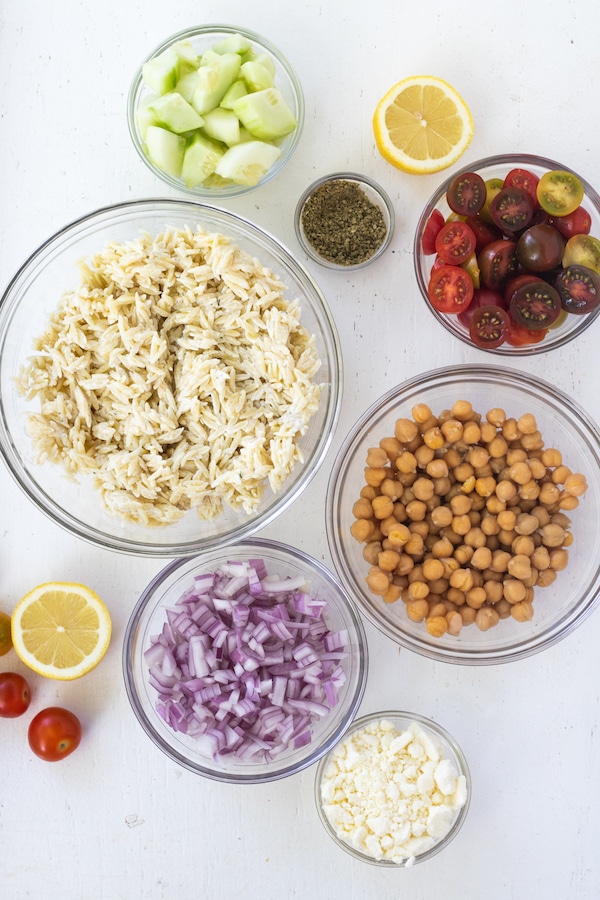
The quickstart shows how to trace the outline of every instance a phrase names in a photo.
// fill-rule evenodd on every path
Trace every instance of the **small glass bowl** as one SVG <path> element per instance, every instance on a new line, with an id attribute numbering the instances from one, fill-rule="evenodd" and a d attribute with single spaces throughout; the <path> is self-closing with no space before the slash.
<path id="1" fill-rule="evenodd" d="M 468 665 L 488 665 L 514 661 L 544 650 L 568 635 L 587 618 L 600 602 L 600 433 L 596 424 L 578 404 L 556 387 L 531 374 L 490 365 L 460 365 L 433 370 L 411 378 L 386 393 L 360 416 L 341 446 L 330 472 L 326 500 L 326 529 L 332 560 L 342 583 L 371 623 L 398 644 L 437 661 Z M 483 632 L 474 624 L 463 627 L 458 635 L 430 636 L 423 622 L 411 622 L 401 599 L 389 604 L 370 590 L 366 583 L 369 567 L 363 556 L 364 545 L 352 537 L 353 508 L 363 486 L 367 451 L 386 437 L 393 436 L 396 419 L 410 416 L 415 404 L 426 403 L 435 415 L 451 408 L 457 400 L 470 400 L 475 411 L 485 415 L 490 408 L 501 407 L 509 418 L 533 413 L 546 448 L 557 448 L 562 454 L 563 463 L 575 473 L 583 473 L 589 486 L 576 509 L 569 513 L 573 540 L 566 569 L 559 571 L 553 584 L 535 589 L 533 620 L 520 623 L 509 617 Z"/>
<path id="2" fill-rule="evenodd" d="M 13 476 L 30 500 L 56 523 L 78 537 L 105 548 L 136 555 L 173 558 L 190 555 L 246 537 L 273 520 L 299 496 L 317 472 L 331 443 L 341 403 L 342 360 L 337 331 L 324 297 L 308 272 L 277 239 L 242 217 L 207 205 L 186 200 L 146 199 L 99 209 L 65 226 L 33 252 L 13 278 L 0 300 L 0 452 Z M 192 509 L 172 525 L 161 527 L 146 526 L 112 516 L 105 510 L 91 476 L 69 479 L 61 466 L 48 462 L 39 465 L 27 427 L 27 415 L 39 409 L 16 392 L 13 381 L 33 351 L 33 340 L 46 330 L 49 316 L 56 309 L 63 292 L 73 289 L 80 281 L 78 263 L 102 250 L 109 242 L 128 242 L 146 233 L 157 236 L 169 228 L 197 227 L 229 237 L 233 243 L 273 271 L 286 286 L 285 298 L 300 304 L 300 322 L 314 337 L 322 364 L 313 381 L 322 387 L 319 407 L 298 443 L 303 459 L 298 461 L 277 494 L 267 486 L 257 508 L 251 514 L 227 506 L 215 519 L 201 519 Z"/>
<path id="3" fill-rule="evenodd" d="M 370 265 L 380 258 L 389 246 L 393 236 L 395 221 L 394 209 L 390 198 L 378 184 L 366 176 L 345 172 L 341 172 L 328 175 L 318 179 L 314 182 L 304 191 L 297 204 L 294 217 L 295 232 L 300 245 L 310 258 L 326 268 L 339 271 L 347 271 L 360 269 Z M 305 205 L 314 192 L 323 186 L 341 181 L 350 182 L 359 186 L 369 201 L 379 208 L 383 216 L 385 228 L 385 236 L 372 255 L 358 263 L 345 265 L 337 263 L 321 255 L 317 249 L 308 238 L 303 223 L 303 213 Z"/>
<path id="4" fill-rule="evenodd" d="M 466 798 L 464 805 L 456 809 L 450 830 L 431 847 L 426 851 L 400 862 L 387 859 L 379 860 L 363 852 L 340 837 L 325 811 L 322 794 L 324 781 L 330 764 L 338 748 L 334 747 L 318 764 L 315 780 L 315 801 L 319 817 L 327 833 L 338 846 L 359 861 L 388 869 L 409 867 L 430 859 L 449 845 L 457 835 L 466 818 L 470 804 L 472 786 L 470 772 L 466 759 L 460 747 L 449 733 L 437 723 L 416 713 L 401 711 L 381 711 L 369 714 L 355 720 L 347 731 L 340 743 L 364 728 L 381 720 L 391 722 L 397 732 L 405 732 L 412 724 L 416 724 L 441 750 L 443 758 L 451 762 L 457 774 L 465 778 Z"/>
<path id="5" fill-rule="evenodd" d="M 483 352 L 516 358 L 544 353 L 564 346 L 593 325 L 600 314 L 600 306 L 588 314 L 582 315 L 569 314 L 558 324 L 550 328 L 543 340 L 536 344 L 515 346 L 505 343 L 494 349 L 476 348 L 469 335 L 468 330 L 455 315 L 442 313 L 433 308 L 428 297 L 428 283 L 436 255 L 425 255 L 422 250 L 422 237 L 429 218 L 434 209 L 440 209 L 445 219 L 451 211 L 446 201 L 446 192 L 451 182 L 460 174 L 470 172 L 478 173 L 485 181 L 494 178 L 503 179 L 513 168 L 523 168 L 540 177 L 546 172 L 552 170 L 571 170 L 563 164 L 537 155 L 515 154 L 505 154 L 479 160 L 463 167 L 447 178 L 433 194 L 419 218 L 415 234 L 413 251 L 416 276 L 419 288 L 429 311 L 452 335 L 470 346 Z M 591 234 L 600 239 L 600 196 L 581 176 L 577 176 L 581 181 L 585 191 L 582 205 L 589 213 L 592 219 Z"/>
<path id="6" fill-rule="evenodd" d="M 271 540 L 255 538 L 226 549 L 216 549 L 186 560 L 176 560 L 168 564 L 145 589 L 134 609 L 126 628 L 123 646 L 123 667 L 126 690 L 134 712 L 146 734 L 169 758 L 190 771 L 213 780 L 237 784 L 252 784 L 274 781 L 299 772 L 317 761 L 339 741 L 352 721 L 358 709 L 365 689 L 368 666 L 367 643 L 363 623 L 351 600 L 334 576 L 319 562 L 300 550 Z M 289 748 L 270 762 L 240 760 L 226 755 L 217 761 L 199 752 L 194 739 L 167 726 L 155 709 L 157 693 L 149 684 L 144 653 L 152 637 L 160 633 L 165 620 L 166 612 L 194 582 L 195 575 L 213 571 L 227 560 L 264 559 L 269 575 L 305 577 L 311 596 L 327 601 L 326 622 L 331 631 L 347 629 L 349 651 L 342 663 L 347 679 L 339 691 L 338 703 L 330 713 L 312 724 L 312 742 L 298 749 Z"/>
<path id="7" fill-rule="evenodd" d="M 183 30 L 166 39 L 144 59 L 137 70 L 130 87 L 127 104 L 127 116 L 129 132 L 136 150 L 149 169 L 166 184 L 194 197 L 218 201 L 250 192 L 265 184 L 281 172 L 296 149 L 302 133 L 305 111 L 303 91 L 297 75 L 287 59 L 276 47 L 263 37 L 247 29 L 229 25 L 211 24 Z M 276 65 L 275 85 L 281 92 L 297 122 L 296 128 L 279 143 L 281 154 L 274 164 L 256 185 L 227 184 L 208 187 L 201 184 L 191 188 L 187 187 L 183 180 L 172 176 L 153 164 L 148 157 L 137 119 L 137 112 L 141 103 L 151 92 L 141 77 L 144 64 L 176 43 L 182 41 L 189 41 L 199 56 L 218 42 L 234 34 L 239 34 L 247 39 L 258 52 L 263 52 L 273 57 Z"/>

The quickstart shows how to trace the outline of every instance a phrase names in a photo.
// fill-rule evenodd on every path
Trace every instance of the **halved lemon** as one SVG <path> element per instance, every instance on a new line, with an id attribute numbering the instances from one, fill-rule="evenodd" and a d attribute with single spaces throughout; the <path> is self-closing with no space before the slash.
<path id="1" fill-rule="evenodd" d="M 435 76 L 413 76 L 400 81 L 385 94 L 376 107 L 373 119 L 373 130 L 378 150 L 387 161 L 403 171 L 413 174 L 427 174 L 439 171 L 453 164 L 464 152 L 472 139 L 474 128 L 472 116 L 465 102 L 452 86 Z"/>
<path id="2" fill-rule="evenodd" d="M 105 605 L 95 592 L 83 585 L 74 583 L 50 582 L 37 586 L 19 601 L 12 614 L 12 638 L 15 651 L 24 664 L 39 674 L 56 680 L 73 680 L 88 672 L 98 664 L 105 654 L 110 642 L 112 627 L 110 615 Z"/>

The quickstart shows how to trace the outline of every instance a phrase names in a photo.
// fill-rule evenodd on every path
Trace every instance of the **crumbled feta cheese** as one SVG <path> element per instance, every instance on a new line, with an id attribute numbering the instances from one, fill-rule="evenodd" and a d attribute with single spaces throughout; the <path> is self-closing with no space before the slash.
<path id="1" fill-rule="evenodd" d="M 453 763 L 445 757 L 442 745 L 416 722 L 401 733 L 389 720 L 381 719 L 368 724 L 346 738 L 334 752 L 325 772 L 321 788 L 321 799 L 324 812 L 339 838 L 361 852 L 377 860 L 385 860 L 412 865 L 417 857 L 431 848 L 448 834 L 459 810 L 467 801 L 466 776 L 459 775 Z"/>

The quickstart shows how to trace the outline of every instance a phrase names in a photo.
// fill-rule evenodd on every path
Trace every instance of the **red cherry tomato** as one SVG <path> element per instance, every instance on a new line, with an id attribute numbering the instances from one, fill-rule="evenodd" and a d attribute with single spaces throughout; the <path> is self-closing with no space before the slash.
<path id="1" fill-rule="evenodd" d="M 459 266 L 444 265 L 431 271 L 428 289 L 428 296 L 433 307 L 438 311 L 444 313 L 459 313 L 468 307 L 473 297 L 474 289 L 473 282 L 469 274 Z"/>
<path id="2" fill-rule="evenodd" d="M 28 709 L 31 699 L 31 693 L 29 685 L 25 678 L 18 673 L 8 672 L 0 673 L 0 717 L 9 718 L 14 718 L 20 716 Z"/>
<path id="3" fill-rule="evenodd" d="M 564 238 L 567 240 L 574 235 L 581 234 L 589 234 L 591 229 L 591 216 L 583 207 L 579 206 L 575 211 L 565 216 L 552 218 L 551 222 Z"/>
<path id="4" fill-rule="evenodd" d="M 80 743 L 82 731 L 79 719 L 69 710 L 59 707 L 50 707 L 41 711 L 34 717 L 29 726 L 28 735 L 29 744 L 33 752 L 42 759 L 48 761 L 59 761 L 74 752 Z"/>
<path id="5" fill-rule="evenodd" d="M 526 227 L 531 221 L 534 209 L 534 205 L 529 194 L 525 191 L 516 187 L 504 188 L 494 197 L 490 204 L 490 214 L 494 223 L 506 233 L 514 233 Z"/>
<path id="6" fill-rule="evenodd" d="M 544 329 L 531 330 L 515 323 L 511 321 L 506 334 L 506 341 L 509 345 L 517 347 L 521 346 L 525 346 L 541 342 L 547 334 L 548 330 Z"/>
<path id="7" fill-rule="evenodd" d="M 516 187 L 528 193 L 533 203 L 534 209 L 538 207 L 537 190 L 537 186 L 539 182 L 539 177 L 526 169 L 516 168 L 509 171 L 504 180 L 503 187 Z"/>
<path id="8" fill-rule="evenodd" d="M 495 349 L 504 343 L 510 323 L 509 314 L 499 306 L 485 306 L 475 311 L 470 323 L 470 337 L 475 345 L 483 349 Z"/>
<path id="9" fill-rule="evenodd" d="M 438 255 L 448 264 L 461 265 L 475 251 L 476 243 L 475 235 L 468 225 L 461 221 L 452 221 L 445 224 L 438 233 L 435 239 L 435 249 Z"/>
<path id="10" fill-rule="evenodd" d="M 502 238 L 502 232 L 494 225 L 485 221 L 478 216 L 470 216 L 465 219 L 466 224 L 471 228 L 476 238 L 476 247 L 475 252 L 478 253 L 486 246 L 493 241 L 498 240 Z"/>
<path id="11" fill-rule="evenodd" d="M 436 252 L 435 247 L 435 240 L 438 233 L 445 223 L 444 215 L 438 209 L 434 209 L 426 223 L 421 240 L 422 251 L 426 255 L 432 255 Z"/>
<path id="12" fill-rule="evenodd" d="M 458 315 L 459 320 L 468 330 L 471 319 L 476 310 L 484 306 L 498 306 L 502 308 L 508 309 L 503 296 L 500 292 L 483 287 L 484 288 L 475 289 L 473 298 L 468 308 Z"/>

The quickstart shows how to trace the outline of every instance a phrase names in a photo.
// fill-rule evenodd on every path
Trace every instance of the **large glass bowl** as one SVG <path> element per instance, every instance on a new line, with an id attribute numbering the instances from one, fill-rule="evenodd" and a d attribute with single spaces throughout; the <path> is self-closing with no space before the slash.
<path id="1" fill-rule="evenodd" d="M 129 132 L 135 148 L 141 159 L 156 176 L 171 187 L 197 198 L 218 202 L 223 198 L 238 196 L 253 190 L 269 181 L 281 172 L 296 149 L 302 133 L 304 121 L 304 98 L 300 82 L 293 68 L 281 51 L 263 37 L 245 28 L 220 24 L 208 24 L 183 30 L 171 36 L 150 52 L 140 64 L 134 76 L 129 92 L 127 104 L 127 115 Z M 281 92 L 297 123 L 296 129 L 277 143 L 282 152 L 278 159 L 256 185 L 250 186 L 232 183 L 208 187 L 201 184 L 194 187 L 187 187 L 183 180 L 165 172 L 150 160 L 146 151 L 137 116 L 140 105 L 151 92 L 142 77 L 142 68 L 144 64 L 176 43 L 187 40 L 199 56 L 218 42 L 238 33 L 250 42 L 257 54 L 264 53 L 273 59 L 276 68 L 275 85 Z"/>
<path id="2" fill-rule="evenodd" d="M 450 334 L 473 347 L 468 330 L 454 314 L 441 313 L 432 306 L 428 298 L 428 283 L 436 255 L 425 255 L 422 250 L 422 237 L 429 218 L 434 209 L 440 209 L 445 219 L 451 211 L 446 200 L 446 192 L 453 179 L 462 173 L 471 172 L 479 174 L 485 181 L 496 178 L 503 179 L 511 169 L 523 168 L 540 177 L 546 172 L 552 170 L 572 170 L 569 166 L 537 155 L 519 154 L 504 154 L 476 161 L 457 170 L 438 187 L 426 205 L 418 221 L 414 241 L 414 263 L 417 282 L 426 307 Z M 485 352 L 515 358 L 543 353 L 564 346 L 594 324 L 600 314 L 600 306 L 588 314 L 582 315 L 569 314 L 558 324 L 552 327 L 541 342 L 519 346 L 513 346 L 505 342 L 496 348 L 481 350 Z M 581 204 L 591 216 L 591 234 L 600 240 L 600 197 L 595 189 L 579 176 L 584 188 L 584 198 Z"/>
<path id="3" fill-rule="evenodd" d="M 149 199 L 103 208 L 65 226 L 32 253 L 8 285 L 0 303 L 0 451 L 12 475 L 31 501 L 55 522 L 79 537 L 106 548 L 129 553 L 166 557 L 184 556 L 247 536 L 279 515 L 300 495 L 320 466 L 331 441 L 339 411 L 341 388 L 341 354 L 336 328 L 325 299 L 313 279 L 278 240 L 244 218 L 210 206 L 186 201 Z M 268 486 L 256 510 L 250 514 L 228 507 L 213 520 L 201 520 L 193 510 L 169 527 L 148 527 L 122 521 L 104 511 L 99 492 L 87 479 L 69 480 L 58 465 L 35 463 L 32 442 L 26 430 L 27 414 L 38 410 L 36 404 L 26 402 L 14 388 L 14 378 L 33 351 L 33 340 L 46 329 L 48 316 L 56 309 L 63 293 L 79 284 L 78 262 L 103 249 L 108 242 L 123 242 L 140 236 L 143 231 L 157 236 L 168 226 L 181 228 L 198 225 L 210 232 L 220 232 L 272 270 L 287 287 L 286 300 L 299 299 L 302 325 L 314 336 L 322 366 L 313 379 L 321 386 L 320 404 L 299 444 L 303 455 L 276 494 Z"/>
<path id="4" fill-rule="evenodd" d="M 334 747 L 318 764 L 315 780 L 315 801 L 319 817 L 327 833 L 337 845 L 355 859 L 361 862 L 389 869 L 408 867 L 428 860 L 447 847 L 457 835 L 466 818 L 470 804 L 471 794 L 471 778 L 467 761 L 462 750 L 455 740 L 442 726 L 430 719 L 415 713 L 394 710 L 375 712 L 361 717 L 353 722 L 341 742 L 351 739 L 354 734 L 381 721 L 391 722 L 396 733 L 406 733 L 413 725 L 417 726 L 436 747 L 440 752 L 440 758 L 448 761 L 452 766 L 456 774 L 464 778 L 466 797 L 465 802 L 454 811 L 449 830 L 443 837 L 438 838 L 430 848 L 413 856 L 407 856 L 400 863 L 388 858 L 378 859 L 346 840 L 338 831 L 328 815 L 323 794 L 323 787 L 338 747 Z M 379 787 L 379 778 L 377 773 L 377 783 Z"/>
<path id="5" fill-rule="evenodd" d="M 384 634 L 402 646 L 435 660 L 469 665 L 505 663 L 532 655 L 564 638 L 589 615 L 598 604 L 600 588 L 600 434 L 596 424 L 576 402 L 554 386 L 530 374 L 489 365 L 462 365 L 433 370 L 408 380 L 387 392 L 361 415 L 346 438 L 333 465 L 327 489 L 327 534 L 334 564 L 344 587 L 356 600 L 365 616 Z M 561 450 L 564 464 L 587 478 L 588 490 L 570 514 L 572 537 L 568 565 L 549 586 L 535 588 L 533 620 L 523 623 L 507 617 L 485 632 L 472 624 L 463 628 L 457 636 L 432 637 L 423 623 L 409 620 L 402 599 L 389 603 L 370 591 L 365 581 L 370 567 L 363 557 L 364 545 L 352 537 L 353 507 L 364 484 L 365 459 L 369 448 L 378 446 L 383 437 L 393 436 L 396 419 L 410 416 L 414 405 L 425 402 L 436 415 L 452 407 L 457 400 L 467 400 L 482 414 L 495 407 L 502 407 L 510 418 L 533 412 L 546 446 Z"/>
<path id="6" fill-rule="evenodd" d="M 123 666 L 126 689 L 135 714 L 150 740 L 175 762 L 189 770 L 213 780 L 242 784 L 269 782 L 297 773 L 320 759 L 343 735 L 355 716 L 364 692 L 368 666 L 366 637 L 361 619 L 352 602 L 335 577 L 323 565 L 300 550 L 270 540 L 255 538 L 221 550 L 210 550 L 190 559 L 172 561 L 155 577 L 142 594 L 127 625 L 123 647 Z M 338 693 L 338 701 L 329 713 L 312 724 L 312 741 L 297 749 L 291 747 L 270 761 L 240 760 L 228 755 L 216 761 L 199 750 L 196 739 L 174 731 L 166 725 L 156 710 L 157 691 L 150 687 L 144 653 L 152 637 L 160 633 L 166 616 L 165 610 L 173 605 L 194 582 L 194 576 L 213 571 L 224 561 L 258 559 L 264 560 L 269 575 L 305 578 L 310 596 L 326 601 L 325 621 L 330 631 L 346 630 L 348 635 L 348 654 L 342 662 L 346 678 Z"/>

